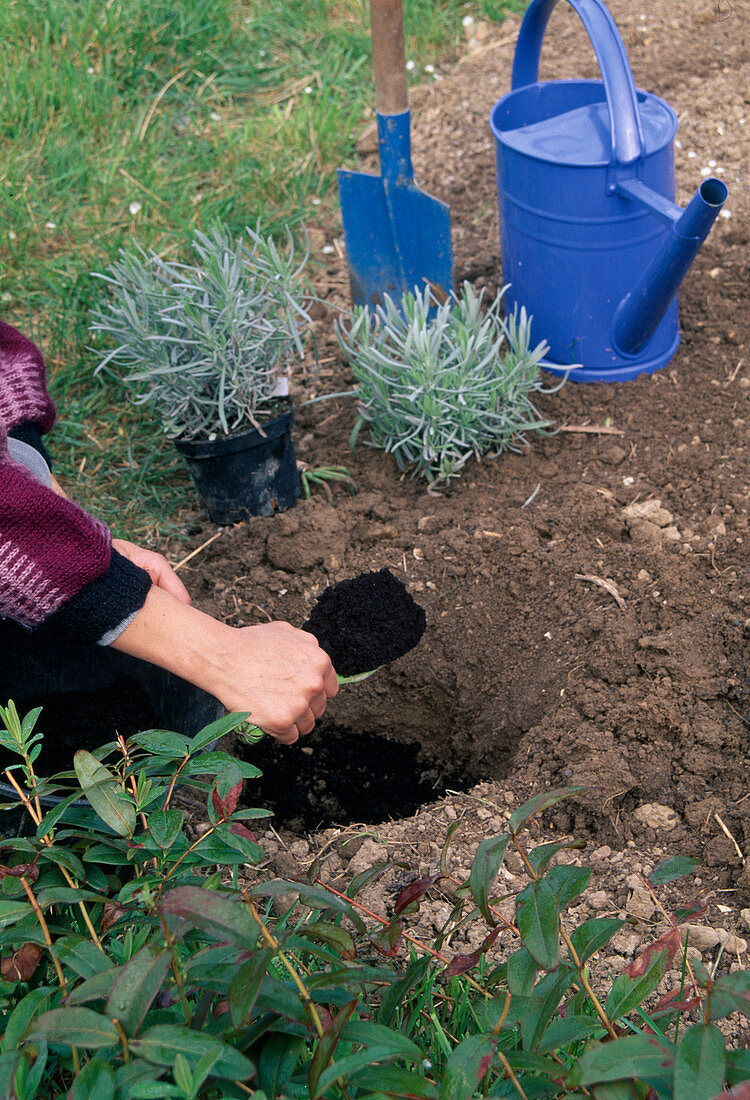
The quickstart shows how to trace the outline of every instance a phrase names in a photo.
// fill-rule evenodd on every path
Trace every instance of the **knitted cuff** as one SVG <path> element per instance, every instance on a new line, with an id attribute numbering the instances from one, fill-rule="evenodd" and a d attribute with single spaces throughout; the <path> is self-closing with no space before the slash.
<path id="1" fill-rule="evenodd" d="M 8 436 L 17 440 L 25 443 L 34 448 L 41 456 L 50 470 L 52 470 L 52 464 L 50 456 L 46 447 L 43 441 L 39 427 L 35 423 L 26 422 L 15 427 L 8 431 Z"/>
<path id="2" fill-rule="evenodd" d="M 143 605 L 152 583 L 148 573 L 135 565 L 113 548 L 108 569 L 104 574 L 85 585 L 77 594 L 67 601 L 39 627 L 38 631 L 53 631 L 76 640 L 99 644 L 110 644 L 132 620 Z"/>

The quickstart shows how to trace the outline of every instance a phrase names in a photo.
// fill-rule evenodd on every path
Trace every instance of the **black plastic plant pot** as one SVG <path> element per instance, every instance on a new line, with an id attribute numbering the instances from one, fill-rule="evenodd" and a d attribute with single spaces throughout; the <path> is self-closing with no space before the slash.
<path id="1" fill-rule="evenodd" d="M 220 525 L 232 524 L 253 516 L 268 516 L 291 507 L 300 496 L 301 490 L 292 437 L 293 408 L 262 425 L 264 434 L 254 429 L 211 440 L 175 441 L 176 449 L 186 458 L 192 479 L 212 521 Z"/>
<path id="2" fill-rule="evenodd" d="M 11 623 L 0 621 L 0 701 L 4 706 L 11 698 L 18 705 L 21 717 L 36 705 L 44 708 L 36 726 L 45 734 L 45 715 L 57 725 L 69 715 L 64 745 L 52 745 L 49 750 L 60 758 L 48 769 L 42 755 L 38 762 L 40 775 L 71 769 L 73 753 L 79 748 L 94 749 L 114 738 L 112 724 L 119 726 L 115 698 L 130 699 L 129 711 L 143 707 L 144 723 L 137 729 L 162 728 L 193 736 L 207 725 L 225 715 L 225 707 L 211 695 L 161 668 L 105 646 L 77 645 L 55 638 L 32 634 Z M 20 826 L 31 824 L 21 807 L 0 811 L 0 836 L 16 834 Z M 98 730 L 95 722 L 87 721 L 85 732 L 81 732 L 81 715 L 88 705 L 106 711 L 108 725 Z M 0 783 L 0 804 L 18 803 L 18 796 L 10 784 Z M 60 799 L 51 796 L 41 799 L 46 808 L 55 805 Z M 3 749 L 1 772 L 9 758 Z M 47 733 L 45 743 L 53 736 Z"/>

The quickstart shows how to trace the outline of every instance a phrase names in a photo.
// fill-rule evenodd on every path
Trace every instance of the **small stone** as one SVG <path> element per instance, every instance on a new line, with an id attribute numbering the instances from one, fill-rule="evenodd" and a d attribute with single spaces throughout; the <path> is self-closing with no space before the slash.
<path id="1" fill-rule="evenodd" d="M 661 499 L 654 499 L 634 503 L 624 508 L 622 513 L 626 520 L 645 520 L 661 528 L 671 525 L 674 521 L 674 515 L 662 506 Z"/>
<path id="2" fill-rule="evenodd" d="M 740 911 L 740 916 L 743 923 L 746 929 L 750 932 L 750 908 L 745 908 Z"/>
<path id="3" fill-rule="evenodd" d="M 646 889 L 642 887 L 637 887 L 633 891 L 626 904 L 626 910 L 628 914 L 642 920 L 648 920 L 653 915 L 655 908 L 654 902 Z"/>
<path id="4" fill-rule="evenodd" d="M 299 839 L 291 844 L 289 849 L 293 856 L 298 859 L 306 859 L 309 855 L 309 845 L 305 840 Z"/>
<path id="5" fill-rule="evenodd" d="M 701 951 L 711 950 L 719 944 L 720 940 L 720 931 L 712 928 L 700 925 L 689 924 L 685 926 L 680 926 L 681 937 L 683 940 L 687 937 L 689 945 L 694 947 Z"/>
<path id="6" fill-rule="evenodd" d="M 380 844 L 368 837 L 348 864 L 348 873 L 357 874 L 368 869 L 377 863 L 385 862 L 388 858 L 388 851 L 385 845 Z"/>
<path id="7" fill-rule="evenodd" d="M 640 519 L 631 519 L 628 523 L 628 527 L 632 541 L 635 545 L 642 546 L 660 546 L 663 539 L 662 531 L 660 527 L 646 520 Z"/>
<path id="8" fill-rule="evenodd" d="M 417 525 L 420 532 L 427 534 L 433 534 L 442 529 L 443 525 L 442 521 L 435 514 L 429 514 L 420 517 Z"/>
<path id="9" fill-rule="evenodd" d="M 658 830 L 669 831 L 675 828 L 680 822 L 679 816 L 671 807 L 656 803 L 648 803 L 642 805 L 635 810 L 633 816 L 641 825 Z"/>
<path id="10" fill-rule="evenodd" d="M 609 898 L 607 892 L 603 890 L 599 890 L 589 894 L 586 899 L 590 908 L 596 911 L 603 911 L 609 908 Z"/>
<path id="11" fill-rule="evenodd" d="M 731 954 L 744 953 L 747 949 L 747 941 L 731 933 L 724 929 L 719 929 L 719 942 L 724 945 L 725 950 Z"/>
<path id="12" fill-rule="evenodd" d="M 630 957 L 634 956 L 638 948 L 642 942 L 642 936 L 631 931 L 624 931 L 616 934 L 609 942 L 611 946 L 620 954 Z"/>
<path id="13" fill-rule="evenodd" d="M 627 453 L 625 449 L 614 443 L 603 446 L 599 453 L 599 458 L 601 462 L 608 465 L 617 466 L 625 459 Z"/>
<path id="14" fill-rule="evenodd" d="M 605 862 L 609 860 L 612 854 L 612 850 L 607 844 L 594 850 L 591 854 L 591 858 L 592 862 Z"/>

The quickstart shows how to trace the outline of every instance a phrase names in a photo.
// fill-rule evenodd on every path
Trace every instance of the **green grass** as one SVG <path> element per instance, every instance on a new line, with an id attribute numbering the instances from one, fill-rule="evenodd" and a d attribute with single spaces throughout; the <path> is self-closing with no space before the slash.
<path id="1" fill-rule="evenodd" d="M 364 108 L 372 102 L 368 10 L 365 0 L 69 0 L 5 0 L 0 6 L 0 39 L 5 54 L 0 79 L 0 312 L 39 341 L 45 352 L 61 417 L 51 441 L 57 468 L 77 498 L 121 533 L 135 538 L 179 532 L 178 510 L 195 499 L 184 468 L 152 419 L 133 409 L 113 379 L 92 377 L 93 359 L 87 348 L 91 306 L 105 290 L 93 276 L 134 240 L 165 253 L 177 254 L 194 230 L 221 221 L 235 231 L 259 221 L 265 232 L 295 227 L 336 207 L 335 168 L 351 159 Z M 407 51 L 418 67 L 456 54 L 465 13 L 497 19 L 520 0 L 406 0 Z"/>

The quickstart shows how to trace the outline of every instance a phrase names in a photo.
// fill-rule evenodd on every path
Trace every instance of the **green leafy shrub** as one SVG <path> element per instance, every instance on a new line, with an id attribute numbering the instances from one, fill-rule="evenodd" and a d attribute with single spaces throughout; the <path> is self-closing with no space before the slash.
<path id="1" fill-rule="evenodd" d="M 238 868 L 263 856 L 246 822 L 266 812 L 239 805 L 244 780 L 258 777 L 258 770 L 213 747 L 216 738 L 238 727 L 248 716 L 233 714 L 191 738 L 155 729 L 75 757 L 75 771 L 46 781 L 34 775 L 37 710 L 21 720 L 11 704 L 0 710 L 0 742 L 20 758 L 5 776 L 12 783 L 27 814 L 35 830 L 2 841 L 0 916 L 0 1095 L 13 1100 L 60 1097 L 83 1100 L 178 1097 L 186 1100 L 254 1097 L 258 1100 L 341 1098 L 345 1100 L 468 1100 L 487 1096 L 539 1100 L 718 1100 L 724 1086 L 737 1086 L 730 1100 L 748 1100 L 750 1052 L 727 1049 L 715 1022 L 737 1010 L 750 1015 L 750 973 L 689 968 L 678 925 L 706 910 L 701 900 L 668 918 L 666 929 L 604 990 L 593 988 L 588 964 L 624 923 L 598 916 L 567 932 L 560 915 L 586 890 L 590 872 L 583 866 L 554 862 L 559 853 L 584 846 L 571 838 L 529 847 L 523 833 L 531 819 L 573 792 L 545 792 L 512 813 L 506 832 L 480 842 L 468 879 L 453 886 L 457 901 L 444 929 L 431 947 L 410 935 L 409 919 L 429 891 L 448 878 L 448 836 L 438 872 L 405 885 L 394 899 L 390 917 L 375 917 L 358 902 L 356 893 L 380 871 L 376 866 L 354 878 L 344 895 L 323 883 L 314 867 L 307 882 L 274 880 L 243 888 Z M 519 853 L 530 881 L 516 896 L 513 923 L 497 911 L 498 873 L 508 850 Z M 206 825 L 191 841 L 177 796 L 185 786 L 206 796 Z M 479 948 L 461 955 L 449 946 L 452 932 L 474 920 L 486 925 Z M 689 873 L 696 861 L 672 858 L 655 869 L 648 889 Z M 663 975 L 681 957 L 681 986 L 652 1002 Z M 512 931 L 516 942 L 503 962 L 490 961 L 489 952 L 502 929 Z M 282 916 L 270 916 L 269 898 L 280 904 Z M 47 809 L 44 802 L 51 794 L 63 800 Z"/>
<path id="2" fill-rule="evenodd" d="M 349 324 L 337 323 L 337 335 L 358 384 L 358 417 L 352 437 L 353 443 L 364 423 L 369 425 L 371 444 L 393 454 L 401 470 L 413 466 L 413 475 L 423 475 L 428 481 L 445 482 L 459 475 L 467 459 L 505 450 L 520 450 L 526 431 L 544 432 L 552 422 L 541 417 L 533 403 L 534 394 L 547 392 L 541 383 L 538 364 L 548 348 L 544 341 L 531 349 L 531 321 L 524 312 L 502 320 L 502 290 L 485 311 L 483 307 L 484 290 L 478 294 L 467 281 L 460 295 L 438 303 L 429 287 L 420 293 L 404 295 L 400 304 L 385 296 L 385 306 L 355 308 Z"/>
<path id="3" fill-rule="evenodd" d="M 110 301 L 93 311 L 92 330 L 114 339 L 116 346 L 108 350 L 98 349 L 99 371 L 112 363 L 125 368 L 123 380 L 137 389 L 136 403 L 153 405 L 169 437 L 189 440 L 249 427 L 272 408 L 277 397 L 285 392 L 286 373 L 294 354 L 303 355 L 300 326 L 311 321 L 304 307 L 303 269 L 307 256 L 297 263 L 291 235 L 286 253 L 280 252 L 273 240 L 246 228 L 247 238 L 233 238 L 226 229 L 216 228 L 207 234 L 196 232 L 192 242 L 193 264 L 166 260 L 137 246 L 134 252 L 120 251 L 120 258 L 99 275 L 110 287 Z"/>

